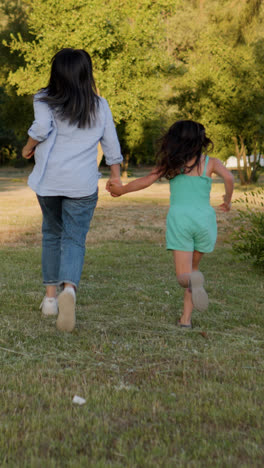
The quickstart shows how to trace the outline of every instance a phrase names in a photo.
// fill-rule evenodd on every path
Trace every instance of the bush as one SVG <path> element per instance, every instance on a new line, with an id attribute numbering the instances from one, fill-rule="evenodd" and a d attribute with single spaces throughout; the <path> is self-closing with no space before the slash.
<path id="1" fill-rule="evenodd" d="M 13 162 L 17 157 L 17 153 L 15 148 L 11 145 L 7 145 L 3 146 L 0 146 L 0 166 L 5 164 L 8 162 Z M 1 143 L 1 139 L 0 141 Z"/>
<path id="2" fill-rule="evenodd" d="M 235 230 L 232 236 L 232 244 L 233 250 L 244 258 L 249 258 L 253 260 L 255 264 L 264 267 L 264 187 L 255 191 L 250 192 L 234 202 L 242 204 L 242 206 L 238 211 L 238 215 L 237 219 L 239 222 L 239 226 L 235 228 Z"/>

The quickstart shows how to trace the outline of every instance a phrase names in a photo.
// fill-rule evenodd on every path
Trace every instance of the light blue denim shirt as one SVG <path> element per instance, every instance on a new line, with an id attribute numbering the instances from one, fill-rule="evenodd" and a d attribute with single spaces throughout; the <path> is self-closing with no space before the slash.
<path id="1" fill-rule="evenodd" d="M 66 121 L 60 120 L 47 104 L 38 100 L 40 93 L 34 96 L 34 109 L 35 119 L 28 132 L 29 136 L 40 142 L 37 146 L 35 152 L 35 166 L 28 180 L 28 185 L 40 196 L 65 196 L 73 198 L 88 196 L 96 192 L 100 175 L 97 165 L 97 146 L 100 141 L 105 157 L 106 165 L 120 164 L 123 160 L 117 135 L 110 108 L 106 100 L 100 97 L 95 122 L 89 127 L 80 129 L 77 125 L 71 125 Z"/>

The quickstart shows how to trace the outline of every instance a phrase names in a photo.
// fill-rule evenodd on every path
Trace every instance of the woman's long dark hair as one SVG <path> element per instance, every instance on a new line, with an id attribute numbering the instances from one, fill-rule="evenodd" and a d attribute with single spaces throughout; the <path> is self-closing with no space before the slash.
<path id="1" fill-rule="evenodd" d="M 183 172 L 187 173 L 191 171 L 195 166 L 199 166 L 203 151 L 206 151 L 210 144 L 213 150 L 213 143 L 206 135 L 204 126 L 202 124 L 189 120 L 182 120 L 174 123 L 160 140 L 160 146 L 157 155 L 157 162 L 156 167 L 161 176 L 166 178 L 171 179 Z M 187 163 L 194 158 L 196 158 L 193 164 L 190 167 Z"/>
<path id="2" fill-rule="evenodd" d="M 47 87 L 43 89 L 45 95 L 40 97 L 40 100 L 47 103 L 51 108 L 55 110 L 58 116 L 63 120 L 68 120 L 70 124 L 77 124 L 80 129 L 91 125 L 95 117 L 99 101 L 93 76 L 91 57 L 85 50 L 80 49 L 64 48 L 54 55 L 52 62 L 51 73 L 49 82 Z"/>

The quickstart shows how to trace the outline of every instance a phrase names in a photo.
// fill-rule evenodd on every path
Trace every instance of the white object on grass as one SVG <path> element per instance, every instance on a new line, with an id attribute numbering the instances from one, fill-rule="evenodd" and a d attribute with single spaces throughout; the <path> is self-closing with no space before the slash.
<path id="1" fill-rule="evenodd" d="M 83 398 L 76 395 L 73 398 L 73 403 L 80 405 L 82 405 L 86 403 L 86 400 Z"/>

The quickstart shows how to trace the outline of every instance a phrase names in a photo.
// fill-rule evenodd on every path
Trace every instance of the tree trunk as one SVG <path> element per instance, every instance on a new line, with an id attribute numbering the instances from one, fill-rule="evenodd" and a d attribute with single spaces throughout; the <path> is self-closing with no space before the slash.
<path id="1" fill-rule="evenodd" d="M 102 160 L 103 155 L 103 151 L 100 143 L 99 142 L 97 149 L 97 166 L 99 167 Z"/>
<path id="2" fill-rule="evenodd" d="M 128 170 L 129 158 L 129 154 L 126 154 L 123 162 L 121 166 L 122 168 L 122 177 L 123 179 L 127 179 L 128 175 Z"/>
<path id="3" fill-rule="evenodd" d="M 239 148 L 238 141 L 237 137 L 233 137 L 233 139 L 235 146 L 235 153 L 237 160 L 238 175 L 242 186 L 243 185 L 246 183 L 243 171 L 240 164 L 241 154 L 242 156 L 241 151 Z"/>
<path id="4" fill-rule="evenodd" d="M 246 152 L 246 148 L 244 142 L 244 140 L 242 136 L 239 136 L 241 149 L 241 153 L 243 158 L 244 166 L 244 168 L 243 173 L 244 171 L 244 177 L 246 182 L 250 182 L 251 180 L 251 168 L 250 161 L 247 157 Z"/>
<path id="5" fill-rule="evenodd" d="M 199 4 L 200 14 L 204 13 L 203 12 L 204 4 L 204 0 L 199 0 Z"/>
<path id="6" fill-rule="evenodd" d="M 257 180 L 257 171 L 259 163 L 260 156 L 259 158 L 257 148 L 257 143 L 256 138 L 254 138 L 253 147 L 253 154 L 254 160 L 253 158 L 252 169 L 251 178 L 255 183 Z"/>
<path id="7" fill-rule="evenodd" d="M 257 182 L 259 175 L 260 170 L 261 168 L 260 163 L 262 151 L 262 148 L 260 142 L 257 142 L 256 138 L 254 138 L 253 145 L 253 163 L 251 163 L 251 181 L 253 182 Z"/>

